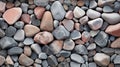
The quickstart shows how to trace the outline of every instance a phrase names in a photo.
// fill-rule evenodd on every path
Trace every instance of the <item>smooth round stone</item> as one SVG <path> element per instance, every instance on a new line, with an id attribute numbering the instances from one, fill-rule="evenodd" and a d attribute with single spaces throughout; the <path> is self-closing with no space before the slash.
<path id="1" fill-rule="evenodd" d="M 27 56 L 31 56 L 32 52 L 31 48 L 29 46 L 25 46 L 24 49 L 24 54 Z"/>
<path id="2" fill-rule="evenodd" d="M 87 48 L 83 45 L 76 45 L 75 47 L 75 51 L 79 54 L 84 54 L 82 55 L 87 54 L 88 54 L 88 52 Z"/>
<path id="3" fill-rule="evenodd" d="M 104 6 L 103 8 L 103 12 L 113 12 L 113 9 L 109 6 Z"/>
<path id="4" fill-rule="evenodd" d="M 77 54 L 71 54 L 70 58 L 72 58 L 70 59 L 78 63 L 84 63 L 86 61 L 82 58 L 83 57 Z"/>
<path id="5" fill-rule="evenodd" d="M 46 8 L 46 10 L 50 10 L 50 7 L 52 6 L 48 5 L 44 8 Z"/>
<path id="6" fill-rule="evenodd" d="M 26 45 L 30 45 L 34 43 L 34 40 L 31 38 L 24 38 L 26 39 L 22 42 Z"/>
<path id="7" fill-rule="evenodd" d="M 54 20 L 53 24 L 54 22 L 54 28 L 58 27 L 59 23 L 59 21 L 55 20 Z"/>
<path id="8" fill-rule="evenodd" d="M 2 66 L 3 65 L 5 61 L 5 57 L 4 57 L 0 55 L 0 66 Z"/>
<path id="9" fill-rule="evenodd" d="M 99 18 L 101 15 L 102 14 L 94 10 L 90 9 L 88 9 L 86 14 L 87 14 L 88 17 L 92 19 Z"/>
<path id="10" fill-rule="evenodd" d="M 14 39 L 18 41 L 23 41 L 25 37 L 24 30 L 20 29 L 21 30 L 18 30 L 14 36 Z"/>
<path id="11" fill-rule="evenodd" d="M 96 11 L 101 12 L 103 11 L 103 8 L 100 7 L 96 7 Z"/>
<path id="12" fill-rule="evenodd" d="M 89 8 L 93 8 L 97 7 L 97 2 L 95 0 L 91 0 L 90 3 Z"/>
<path id="13" fill-rule="evenodd" d="M 100 30 L 94 30 L 96 31 L 92 30 L 91 29 L 90 34 L 93 38 L 94 37 L 98 34 Z"/>
<path id="14" fill-rule="evenodd" d="M 1 1 L 0 2 L 0 9 L 1 7 L 0 12 L 4 12 L 5 10 L 6 3 Z"/>
<path id="15" fill-rule="evenodd" d="M 24 13 L 27 13 L 29 5 L 26 3 L 21 3 L 21 8 Z"/>
<path id="16" fill-rule="evenodd" d="M 40 20 L 38 18 L 37 20 L 34 14 L 32 14 L 31 17 L 31 24 L 35 26 L 40 26 Z"/>
<path id="17" fill-rule="evenodd" d="M 5 22 L 3 18 L 0 18 L 0 28 L 3 29 L 7 29 L 8 28 L 8 24 Z"/>
<path id="18" fill-rule="evenodd" d="M 94 57 L 94 61 L 100 66 L 107 66 L 110 62 L 110 56 L 107 55 L 103 53 L 96 53 L 96 55 Z"/>
<path id="19" fill-rule="evenodd" d="M 90 39 L 90 33 L 86 31 L 84 31 L 81 36 L 82 38 L 83 43 L 84 42 L 88 42 Z"/>
<path id="20" fill-rule="evenodd" d="M 41 53 L 41 46 L 40 48 L 39 44 L 33 44 L 32 43 L 31 48 L 34 52 L 38 54 Z"/>
<path id="21" fill-rule="evenodd" d="M 49 1 L 50 0 L 34 0 L 34 4 L 38 6 L 43 6 L 43 7 L 47 5 L 48 5 Z"/>
<path id="22" fill-rule="evenodd" d="M 92 50 L 96 49 L 96 45 L 97 44 L 94 43 L 90 44 L 87 48 L 88 50 Z"/>
<path id="23" fill-rule="evenodd" d="M 70 38 L 74 40 L 81 38 L 81 33 L 79 31 L 75 30 L 73 30 L 70 35 Z"/>
<path id="24" fill-rule="evenodd" d="M 45 11 L 45 8 L 41 7 L 36 7 L 34 10 L 35 15 L 37 19 L 42 19 L 42 17 Z"/>
<path id="25" fill-rule="evenodd" d="M 5 35 L 10 37 L 14 35 L 15 35 L 16 31 L 16 28 L 12 26 L 9 26 L 5 31 Z"/>
<path id="26" fill-rule="evenodd" d="M 101 51 L 108 55 L 113 55 L 115 50 L 113 48 L 109 48 L 105 47 L 107 48 L 103 48 Z"/>
<path id="27" fill-rule="evenodd" d="M 48 61 L 47 59 L 48 64 L 52 67 L 56 67 L 58 64 L 56 57 L 54 55 L 50 55 L 49 57 L 48 55 Z"/>
<path id="28" fill-rule="evenodd" d="M 77 5 L 74 9 L 73 13 L 75 18 L 79 18 L 85 15 L 85 11 L 79 7 Z"/>
<path id="29" fill-rule="evenodd" d="M 107 4 L 110 4 L 116 1 L 114 0 L 98 0 L 98 6 L 103 6 Z"/>
<path id="30" fill-rule="evenodd" d="M 27 10 L 28 14 L 33 14 L 35 12 L 32 10 L 28 10 L 28 12 Z"/>
<path id="31" fill-rule="evenodd" d="M 15 23 L 14 26 L 15 27 L 19 29 L 22 29 L 24 25 L 24 22 L 20 21 L 19 21 Z"/>
<path id="32" fill-rule="evenodd" d="M 75 44 L 73 40 L 72 39 L 68 39 L 64 41 L 63 49 L 68 50 L 73 50 L 75 46 Z"/>
<path id="33" fill-rule="evenodd" d="M 87 23 L 89 19 L 88 16 L 85 16 L 81 18 L 80 17 L 79 22 L 83 25 Z"/>
<path id="34" fill-rule="evenodd" d="M 8 52 L 9 55 L 18 55 L 22 53 L 23 51 L 23 49 L 19 47 L 13 47 L 9 49 Z"/>
<path id="35" fill-rule="evenodd" d="M 0 37 L 4 37 L 5 35 L 4 29 L 3 31 L 0 27 Z"/>
<path id="36" fill-rule="evenodd" d="M 39 59 L 47 59 L 47 57 L 46 53 L 40 53 L 39 55 Z"/>

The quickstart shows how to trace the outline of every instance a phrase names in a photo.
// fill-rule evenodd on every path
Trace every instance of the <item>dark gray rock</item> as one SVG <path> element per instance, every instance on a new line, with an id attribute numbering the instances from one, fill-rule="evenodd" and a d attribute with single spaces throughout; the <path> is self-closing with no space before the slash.
<path id="1" fill-rule="evenodd" d="M 23 51 L 23 49 L 19 47 L 13 47 L 9 49 L 8 52 L 9 55 L 17 55 L 22 53 Z"/>
<path id="2" fill-rule="evenodd" d="M 114 5 L 114 10 L 115 12 L 119 12 L 120 8 L 120 2 L 115 2 Z"/>
<path id="3" fill-rule="evenodd" d="M 83 45 L 79 45 L 75 46 L 75 51 L 79 54 L 88 54 L 88 52 L 87 48 Z"/>
<path id="4" fill-rule="evenodd" d="M 36 26 L 40 26 L 40 20 L 36 19 L 34 14 L 32 14 L 31 17 L 31 24 Z"/>
<path id="5" fill-rule="evenodd" d="M 20 21 L 19 21 L 15 23 L 14 26 L 15 27 L 19 29 L 22 29 L 24 25 L 24 22 Z"/>
<path id="6" fill-rule="evenodd" d="M 115 51 L 113 50 L 115 49 L 109 48 L 105 47 L 107 48 L 103 48 L 101 51 L 109 55 L 113 55 Z"/>
<path id="7" fill-rule="evenodd" d="M 13 36 L 16 32 L 16 28 L 12 26 L 9 26 L 5 31 L 6 36 L 10 36 L 9 37 Z"/>
<path id="8" fill-rule="evenodd" d="M 54 67 L 56 67 L 58 64 L 56 57 L 53 55 L 51 55 L 49 56 L 47 61 L 48 61 L 49 66 Z"/>
<path id="9" fill-rule="evenodd" d="M 18 41 L 23 41 L 25 37 L 25 35 L 24 30 L 20 29 L 21 30 L 18 30 L 14 36 L 14 39 Z"/>
<path id="10" fill-rule="evenodd" d="M 3 18 L 0 18 L 0 28 L 3 29 L 7 29 L 8 25 L 4 20 Z"/>
<path id="11" fill-rule="evenodd" d="M 70 53 L 72 52 L 63 50 L 60 52 L 60 56 L 67 57 L 68 57 L 72 54 Z"/>
<path id="12" fill-rule="evenodd" d="M 7 57 L 7 50 L 0 50 L 0 55 L 5 56 L 3 57 Z"/>
<path id="13" fill-rule="evenodd" d="M 34 4 L 38 6 L 44 6 L 48 5 L 49 0 L 34 0 Z"/>
<path id="14" fill-rule="evenodd" d="M 0 37 L 4 37 L 5 35 L 4 29 L 3 31 L 0 27 Z"/>

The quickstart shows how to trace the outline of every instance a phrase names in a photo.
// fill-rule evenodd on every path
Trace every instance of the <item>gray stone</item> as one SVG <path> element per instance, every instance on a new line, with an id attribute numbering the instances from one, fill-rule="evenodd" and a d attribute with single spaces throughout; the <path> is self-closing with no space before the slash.
<path id="1" fill-rule="evenodd" d="M 81 38 L 81 33 L 79 31 L 75 30 L 73 30 L 70 35 L 70 38 L 74 40 Z"/>
<path id="2" fill-rule="evenodd" d="M 46 53 L 40 53 L 39 56 L 40 59 L 47 59 L 47 57 Z"/>
<path id="3" fill-rule="evenodd" d="M 8 25 L 4 20 L 3 18 L 0 18 L 0 28 L 3 29 L 7 29 Z"/>
<path id="4" fill-rule="evenodd" d="M 7 50 L 0 50 L 0 55 L 6 57 L 7 57 Z"/>
<path id="5" fill-rule="evenodd" d="M 58 27 L 59 23 L 59 21 L 55 20 L 54 21 L 54 26 L 55 28 Z"/>
<path id="6" fill-rule="evenodd" d="M 89 8 L 93 8 L 97 7 L 97 3 L 96 0 L 90 0 L 90 3 Z"/>
<path id="7" fill-rule="evenodd" d="M 31 17 L 31 24 L 36 26 L 40 26 L 40 20 L 36 19 L 34 14 L 33 14 L 29 17 Z"/>
<path id="8" fill-rule="evenodd" d="M 116 24 L 120 22 L 120 15 L 117 13 L 103 13 L 102 16 L 103 19 L 110 24 Z"/>
<path id="9" fill-rule="evenodd" d="M 14 36 L 14 39 L 18 41 L 23 41 L 25 37 L 24 30 L 20 29 L 21 30 L 18 30 Z"/>
<path id="10" fill-rule="evenodd" d="M 70 66 L 73 67 L 80 67 L 80 64 L 75 62 L 70 62 Z"/>
<path id="11" fill-rule="evenodd" d="M 38 6 L 44 6 L 48 5 L 49 0 L 34 0 L 34 4 Z"/>
<path id="12" fill-rule="evenodd" d="M 57 39 L 67 39 L 65 38 L 69 37 L 70 33 L 71 32 L 69 32 L 64 28 L 65 27 L 61 25 L 57 27 L 52 33 L 55 37 Z"/>
<path id="13" fill-rule="evenodd" d="M 101 12 L 103 11 L 103 8 L 101 7 L 96 7 L 96 11 Z"/>
<path id="14" fill-rule="evenodd" d="M 4 37 L 5 35 L 4 29 L 3 31 L 0 27 L 0 37 Z"/>
<path id="15" fill-rule="evenodd" d="M 19 57 L 16 55 L 12 55 L 11 57 L 14 62 L 17 62 Z"/>
<path id="16" fill-rule="evenodd" d="M 28 10 L 28 12 L 27 10 L 28 14 L 33 14 L 35 12 L 32 10 Z"/>
<path id="17" fill-rule="evenodd" d="M 87 55 L 83 55 L 84 60 L 87 62 L 88 62 L 88 56 Z"/>
<path id="18" fill-rule="evenodd" d="M 120 0 L 119 2 L 115 2 L 114 5 L 114 10 L 115 12 L 119 12 L 120 8 Z"/>
<path id="19" fill-rule="evenodd" d="M 88 54 L 87 48 L 83 45 L 76 45 L 75 47 L 75 51 L 79 54 Z"/>
<path id="20" fill-rule="evenodd" d="M 30 45 L 34 43 L 34 40 L 31 38 L 24 38 L 26 39 L 22 42 L 26 45 Z"/>
<path id="21" fill-rule="evenodd" d="M 52 67 L 56 67 L 58 64 L 56 57 L 52 55 L 51 54 L 48 58 L 48 60 L 47 60 L 49 65 Z"/>
<path id="22" fill-rule="evenodd" d="M 69 63 L 67 62 L 63 62 L 59 63 L 57 67 L 70 67 Z"/>
<path id="23" fill-rule="evenodd" d="M 110 59 L 111 61 L 112 63 L 113 61 L 117 55 L 118 54 L 113 54 Z"/>
<path id="24" fill-rule="evenodd" d="M 42 67 L 40 64 L 34 63 L 34 67 Z"/>
<path id="25" fill-rule="evenodd" d="M 78 63 L 84 63 L 86 61 L 82 58 L 83 57 L 77 54 L 71 54 L 70 58 L 72 58 L 70 59 Z"/>
<path id="26" fill-rule="evenodd" d="M 98 4 L 99 6 L 103 6 L 107 4 L 110 4 L 116 1 L 117 0 L 98 0 Z"/>
<path id="27" fill-rule="evenodd" d="M 72 54 L 70 53 L 72 52 L 63 50 L 61 51 L 60 52 L 60 56 L 67 57 L 68 57 Z"/>
<path id="28" fill-rule="evenodd" d="M 95 38 L 95 42 L 98 46 L 103 47 L 105 47 L 107 45 L 108 39 L 109 38 L 107 34 L 105 32 L 101 31 L 102 32 L 99 32 L 97 36 Z"/>
<path id="29" fill-rule="evenodd" d="M 39 44 L 32 44 L 31 46 L 32 50 L 38 54 L 42 53 L 41 52 L 41 46 L 40 48 Z"/>
<path id="30" fill-rule="evenodd" d="M 98 34 L 100 30 L 91 30 L 90 33 L 91 36 L 94 37 Z"/>
<path id="31" fill-rule="evenodd" d="M 16 32 L 16 28 L 12 26 L 9 26 L 5 31 L 6 36 L 10 36 L 10 37 L 14 35 Z"/>
<path id="32" fill-rule="evenodd" d="M 66 39 L 64 42 L 63 49 L 68 50 L 73 50 L 75 46 L 75 44 L 73 40 L 71 39 Z"/>
<path id="33" fill-rule="evenodd" d="M 21 6 L 22 11 L 25 13 L 27 13 L 29 5 L 26 3 L 22 3 Z"/>
<path id="34" fill-rule="evenodd" d="M 115 51 L 113 48 L 109 48 L 105 47 L 107 48 L 103 48 L 101 51 L 109 55 L 113 55 Z"/>
<path id="35" fill-rule="evenodd" d="M 10 48 L 16 46 L 17 46 L 17 42 L 12 38 L 10 37 L 5 37 L 7 36 L 3 37 L 4 38 L 0 39 L 0 47 L 3 49 Z"/>
<path id="36" fill-rule="evenodd" d="M 38 57 L 36 60 L 35 58 L 35 63 L 41 64 L 42 63 L 42 59 L 41 61 Z"/>
<path id="37" fill-rule="evenodd" d="M 82 64 L 81 67 L 87 67 L 86 64 Z"/>
<path id="38" fill-rule="evenodd" d="M 92 62 L 90 64 L 89 62 L 89 67 L 97 67 L 96 63 Z"/>
<path id="39" fill-rule="evenodd" d="M 5 57 L 4 57 L 0 55 L 0 66 L 2 66 L 3 65 L 5 61 Z"/>
<path id="40" fill-rule="evenodd" d="M 90 44 L 87 48 L 88 50 L 92 50 L 96 49 L 96 45 L 97 44 L 94 43 Z"/>
<path id="41" fill-rule="evenodd" d="M 85 17 L 80 18 L 79 22 L 83 25 L 87 23 L 89 19 L 88 16 L 83 16 Z"/>
<path id="42" fill-rule="evenodd" d="M 23 49 L 19 47 L 13 47 L 9 49 L 8 52 L 9 55 L 17 55 L 22 53 L 23 51 Z"/>
<path id="43" fill-rule="evenodd" d="M 15 27 L 19 29 L 22 29 L 24 25 L 24 22 L 20 21 L 19 21 L 15 23 L 14 26 Z"/>
<path id="44" fill-rule="evenodd" d="M 120 64 L 120 55 L 117 55 L 114 59 L 114 61 L 113 59 L 114 64 Z"/>
<path id="45" fill-rule="evenodd" d="M 113 9 L 109 6 L 104 6 L 103 8 L 103 12 L 113 12 Z"/>
<path id="46" fill-rule="evenodd" d="M 42 60 L 42 66 L 44 67 L 48 67 L 48 63 L 45 59 L 43 62 Z"/>
<path id="47" fill-rule="evenodd" d="M 66 12 L 63 7 L 59 1 L 55 1 L 52 5 L 51 7 L 51 11 L 54 19 L 58 20 L 62 20 L 64 17 L 66 13 Z"/>

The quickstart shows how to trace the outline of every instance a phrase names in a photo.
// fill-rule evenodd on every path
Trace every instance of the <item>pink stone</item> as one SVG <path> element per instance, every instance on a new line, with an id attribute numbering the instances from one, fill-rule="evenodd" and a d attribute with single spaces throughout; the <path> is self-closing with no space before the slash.
<path id="1" fill-rule="evenodd" d="M 68 11 L 65 16 L 65 18 L 69 19 L 73 19 L 73 12 L 72 11 Z"/>
<path id="2" fill-rule="evenodd" d="M 30 15 L 28 14 L 22 14 L 21 19 L 22 21 L 29 24 L 30 22 Z"/>
<path id="3" fill-rule="evenodd" d="M 1 0 L 0 3 L 0 12 L 4 12 L 5 10 L 6 3 L 2 2 Z"/>
<path id="4" fill-rule="evenodd" d="M 35 16 L 36 14 L 37 19 L 41 19 L 45 11 L 45 8 L 41 7 L 36 7 L 34 10 Z"/>

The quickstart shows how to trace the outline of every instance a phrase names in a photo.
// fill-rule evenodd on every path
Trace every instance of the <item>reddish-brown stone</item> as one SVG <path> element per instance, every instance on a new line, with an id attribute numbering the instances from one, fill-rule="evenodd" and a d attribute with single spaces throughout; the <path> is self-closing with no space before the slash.
<path id="1" fill-rule="evenodd" d="M 111 47 L 114 48 L 120 48 L 120 38 L 117 38 L 116 40 L 111 43 Z"/>
<path id="2" fill-rule="evenodd" d="M 37 19 L 41 19 L 45 11 L 45 8 L 43 7 L 36 7 L 34 10 L 34 12 L 36 16 Z"/>
<path id="3" fill-rule="evenodd" d="M 28 14 L 22 14 L 21 19 L 22 21 L 29 24 L 30 22 L 30 15 Z"/>

